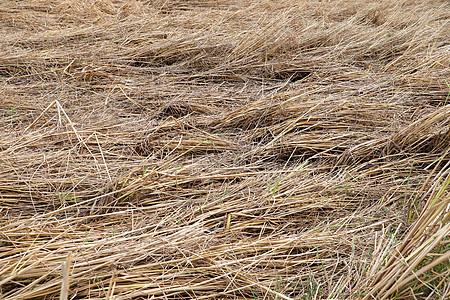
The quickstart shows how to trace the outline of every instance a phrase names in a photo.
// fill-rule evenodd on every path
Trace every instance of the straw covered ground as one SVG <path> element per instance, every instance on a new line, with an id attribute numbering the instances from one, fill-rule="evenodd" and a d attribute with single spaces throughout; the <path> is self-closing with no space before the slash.
<path id="1" fill-rule="evenodd" d="M 46 0 L 16 1 L 0 0 L 0 300 L 39 299 L 450 299 L 450 195 L 447 189 L 450 178 L 450 1 L 330 0 L 326 1 L 176 0 Z"/>

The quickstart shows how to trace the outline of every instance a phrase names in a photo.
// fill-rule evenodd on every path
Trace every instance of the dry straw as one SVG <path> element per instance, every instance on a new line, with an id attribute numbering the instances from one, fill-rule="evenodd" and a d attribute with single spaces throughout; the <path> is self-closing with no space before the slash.
<path id="1" fill-rule="evenodd" d="M 0 276 L 0 299 L 391 299 L 446 299 L 450 296 L 449 225 L 450 75 L 450 7 L 448 1 L 132 1 L 57 0 L 53 1 L 0 1 Z"/>

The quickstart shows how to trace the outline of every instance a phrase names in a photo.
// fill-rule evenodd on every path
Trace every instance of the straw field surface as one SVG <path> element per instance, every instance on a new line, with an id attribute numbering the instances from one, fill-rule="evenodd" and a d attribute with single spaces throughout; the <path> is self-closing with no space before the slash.
<path id="1" fill-rule="evenodd" d="M 42 0 L 0 1 L 0 299 L 108 299 L 450 299 L 450 144 L 450 1 L 379 0 L 274 1 L 230 0 Z"/>

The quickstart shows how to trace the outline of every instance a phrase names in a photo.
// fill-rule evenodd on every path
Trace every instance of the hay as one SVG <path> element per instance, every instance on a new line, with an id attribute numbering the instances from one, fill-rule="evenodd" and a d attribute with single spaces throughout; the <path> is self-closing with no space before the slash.
<path id="1" fill-rule="evenodd" d="M 136 1 L 45 0 L 28 2 L 0 1 L 0 182 L 0 299 L 333 299 L 406 299 L 447 298 L 450 294 L 449 278 L 449 176 L 450 8 L 447 1 L 247 1 Z"/>

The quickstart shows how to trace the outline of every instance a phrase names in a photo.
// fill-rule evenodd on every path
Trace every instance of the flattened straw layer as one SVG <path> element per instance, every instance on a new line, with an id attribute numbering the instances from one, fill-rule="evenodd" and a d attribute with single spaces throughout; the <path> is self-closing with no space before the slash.
<path id="1" fill-rule="evenodd" d="M 352 1 L 123 1 L 60 0 L 23 3 L 0 0 L 0 90 L 0 292 L 5 300 L 74 298 L 107 299 L 343 299 L 361 297 L 424 299 L 437 295 L 445 299 L 448 255 L 448 106 L 449 58 L 448 3 L 437 1 L 356 2 Z M 68 277 L 60 268 L 71 252 L 72 256 Z"/>

